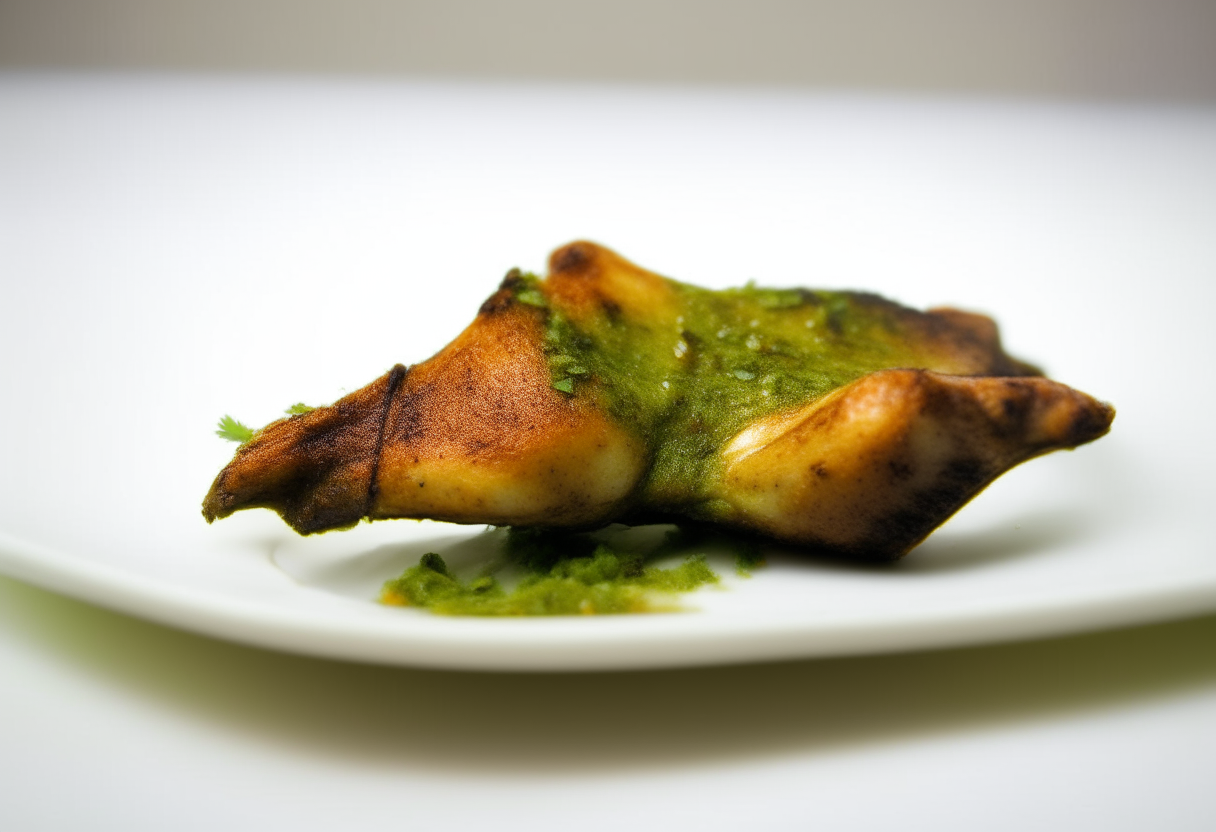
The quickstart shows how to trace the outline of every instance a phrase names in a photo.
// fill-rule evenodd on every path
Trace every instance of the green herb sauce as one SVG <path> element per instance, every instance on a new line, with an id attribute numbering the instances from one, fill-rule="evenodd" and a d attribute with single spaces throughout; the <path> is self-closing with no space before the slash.
<path id="1" fill-rule="evenodd" d="M 670 281 L 676 300 L 676 311 L 637 321 L 606 309 L 577 325 L 546 299 L 542 280 L 526 273 L 513 285 L 516 299 L 544 311 L 546 352 L 555 389 L 572 396 L 588 396 L 656 450 L 643 489 L 648 504 L 680 506 L 684 514 L 700 503 L 702 519 L 713 519 L 713 509 L 700 490 L 725 443 L 755 419 L 810 402 L 875 370 L 903 366 L 926 366 L 923 351 L 906 331 L 907 309 L 874 295 L 850 292 L 746 287 L 716 291 Z"/>
<path id="2" fill-rule="evenodd" d="M 720 583 L 720 578 L 708 565 L 705 554 L 684 554 L 680 564 L 664 568 L 654 563 L 686 551 L 707 538 L 706 533 L 695 530 L 678 529 L 668 532 L 660 545 L 647 550 L 618 543 L 611 545 L 593 535 L 536 529 L 510 528 L 500 558 L 471 579 L 463 580 L 453 574 L 441 556 L 430 552 L 398 578 L 385 583 L 380 600 L 389 605 L 420 607 L 445 615 L 497 616 L 577 615 L 674 611 L 679 609 L 673 595 Z M 736 546 L 736 570 L 743 576 L 764 562 L 756 545 L 745 540 Z M 498 576 L 513 573 L 518 579 L 510 586 Z"/>

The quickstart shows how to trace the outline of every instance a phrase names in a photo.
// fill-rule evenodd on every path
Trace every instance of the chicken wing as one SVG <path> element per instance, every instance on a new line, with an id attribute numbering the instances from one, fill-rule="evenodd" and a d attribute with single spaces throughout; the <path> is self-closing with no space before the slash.
<path id="1" fill-rule="evenodd" d="M 687 519 L 718 524 L 856 558 L 896 558 L 906 553 L 1001 473 L 1033 456 L 1090 442 L 1108 432 L 1114 408 L 1052 380 L 1003 353 L 995 324 L 984 316 L 944 308 L 921 313 L 870 294 L 753 287 L 713 292 L 655 275 L 594 244 L 579 241 L 553 252 L 547 279 L 512 270 L 466 330 L 433 358 L 408 368 L 401 365 L 335 404 L 275 422 L 255 434 L 218 475 L 202 507 L 208 523 L 245 508 L 270 507 L 302 535 L 350 526 L 362 519 L 429 518 L 461 523 L 568 528 Z"/>

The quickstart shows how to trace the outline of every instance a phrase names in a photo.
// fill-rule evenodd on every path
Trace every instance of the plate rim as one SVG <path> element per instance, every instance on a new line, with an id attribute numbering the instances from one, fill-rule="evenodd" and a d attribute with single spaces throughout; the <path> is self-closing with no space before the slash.
<path id="1" fill-rule="evenodd" d="M 651 616 L 562 617 L 563 624 L 579 622 L 576 626 L 553 627 L 554 618 L 486 619 L 431 616 L 402 619 L 412 624 L 385 626 L 371 617 L 343 619 L 333 611 L 360 602 L 296 584 L 299 590 L 335 600 L 312 619 L 294 610 L 183 587 L 177 583 L 71 555 L 0 532 L 0 573 L 33 586 L 158 624 L 239 644 L 320 658 L 416 668 L 481 671 L 568 672 L 668 669 L 884 654 L 965 647 L 1051 637 L 1179 619 L 1216 611 L 1216 571 L 1204 580 L 1168 578 L 1137 587 L 1122 586 L 1078 601 L 1074 593 L 1038 593 L 1029 602 L 1024 594 L 979 601 L 935 615 L 875 617 L 871 614 L 822 626 L 754 618 L 738 630 L 736 617 L 701 618 L 695 610 L 664 616 L 664 632 L 657 635 L 643 625 Z M 625 625 L 597 629 L 580 625 L 607 620 Z"/>

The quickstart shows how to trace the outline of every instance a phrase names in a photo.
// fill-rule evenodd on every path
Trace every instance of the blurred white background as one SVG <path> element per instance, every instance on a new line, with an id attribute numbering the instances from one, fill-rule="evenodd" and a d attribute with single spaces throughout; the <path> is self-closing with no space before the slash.
<path id="1" fill-rule="evenodd" d="M 1216 4 L 1207 0 L 954 0 L 823 2 L 819 0 L 616 0 L 609 2 L 542 0 L 213 0 L 5 0 L 0 3 L 0 68 L 102 68 L 382 74 L 483 79 L 767 85 L 862 90 L 1111 99 L 1216 100 Z"/>

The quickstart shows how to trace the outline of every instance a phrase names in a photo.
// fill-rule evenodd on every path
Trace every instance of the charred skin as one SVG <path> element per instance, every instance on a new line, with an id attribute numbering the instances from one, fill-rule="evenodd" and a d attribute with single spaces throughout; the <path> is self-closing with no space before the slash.
<path id="1" fill-rule="evenodd" d="M 1033 457 L 1093 440 L 1107 431 L 1114 411 L 1086 395 L 1044 378 L 959 377 L 922 370 L 896 369 L 872 373 L 813 404 L 754 424 L 733 439 L 724 451 L 724 471 L 716 486 L 724 507 L 716 519 L 784 540 L 796 541 L 860 559 L 891 559 L 904 555 L 1003 472 Z"/>
<path id="2" fill-rule="evenodd" d="M 644 471 L 644 444 L 607 418 L 587 400 L 566 396 L 551 387 L 549 370 L 540 343 L 539 310 L 515 303 L 489 302 L 471 327 L 432 360 L 411 368 L 388 410 L 367 516 L 373 519 L 407 517 L 499 525 L 587 526 L 601 524 L 618 514 Z"/>
<path id="3" fill-rule="evenodd" d="M 894 558 L 903 555 L 1004 471 L 1032 457 L 1090 442 L 1109 431 L 1113 408 L 1052 380 L 1003 353 L 994 322 L 983 316 L 947 309 L 919 313 L 874 296 L 846 294 L 831 300 L 804 291 L 806 308 L 818 314 L 826 345 L 875 336 L 879 342 L 862 359 L 807 382 L 802 393 L 754 396 L 722 409 L 716 425 L 690 407 L 695 395 L 677 383 L 656 398 L 629 398 L 627 385 L 596 364 L 563 390 L 553 386 L 562 369 L 552 335 L 555 320 L 611 354 L 602 366 L 620 368 L 621 346 L 635 336 L 652 347 L 635 371 L 679 381 L 722 376 L 694 355 L 707 336 L 684 329 L 684 317 L 696 303 L 718 303 L 713 294 L 657 276 L 592 243 L 573 243 L 552 254 L 548 279 L 531 285 L 514 271 L 457 339 L 430 360 L 406 369 L 401 366 L 331 406 L 270 424 L 244 445 L 215 481 L 202 507 L 208 522 L 246 508 L 271 508 L 301 534 L 348 527 L 363 519 L 430 518 L 461 523 L 582 528 L 613 522 L 682 517 L 718 523 L 854 558 Z M 716 395 L 728 397 L 742 383 L 725 375 Z M 829 302 L 847 305 L 848 317 L 834 317 Z M 774 312 L 776 332 L 794 325 Z M 782 361 L 779 337 L 769 362 Z"/>
<path id="4" fill-rule="evenodd" d="M 540 341 L 540 311 L 514 302 L 497 303 L 492 297 L 473 324 L 434 358 L 409 369 L 398 366 L 371 384 L 329 406 L 271 424 L 238 451 L 236 457 L 217 477 L 202 508 L 208 522 L 246 508 L 271 508 L 301 535 L 351 526 L 361 519 L 428 518 L 461 523 L 504 525 L 592 526 L 615 517 L 642 474 L 645 457 L 643 444 L 585 402 L 554 391 Z"/>

